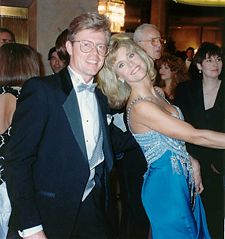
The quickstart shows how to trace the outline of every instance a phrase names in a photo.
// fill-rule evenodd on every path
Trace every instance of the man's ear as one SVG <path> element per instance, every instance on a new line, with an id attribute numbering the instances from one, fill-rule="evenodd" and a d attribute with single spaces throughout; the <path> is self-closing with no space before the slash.
<path id="1" fill-rule="evenodd" d="M 65 43 L 66 49 L 67 51 L 70 56 L 72 55 L 72 42 L 70 41 L 66 41 L 66 45 Z"/>

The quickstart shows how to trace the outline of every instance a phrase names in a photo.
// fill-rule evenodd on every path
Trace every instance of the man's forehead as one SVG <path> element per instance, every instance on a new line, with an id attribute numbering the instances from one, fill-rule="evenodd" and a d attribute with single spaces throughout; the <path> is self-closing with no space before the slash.
<path id="1" fill-rule="evenodd" d="M 146 37 L 149 36 L 152 38 L 159 37 L 161 37 L 160 33 L 157 29 L 151 28 L 147 28 L 146 30 L 145 28 L 144 34 Z"/>

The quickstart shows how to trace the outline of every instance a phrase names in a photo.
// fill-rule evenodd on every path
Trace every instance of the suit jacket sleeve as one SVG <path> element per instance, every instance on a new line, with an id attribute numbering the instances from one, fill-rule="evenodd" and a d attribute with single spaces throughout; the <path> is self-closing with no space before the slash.
<path id="1" fill-rule="evenodd" d="M 47 121 L 48 108 L 47 103 L 47 95 L 43 87 L 40 87 L 41 80 L 35 79 L 30 79 L 23 87 L 13 119 L 11 137 L 5 151 L 4 155 L 6 163 L 6 176 L 7 188 L 15 217 L 14 219 L 17 229 L 21 230 L 42 224 L 41 223 L 35 201 L 35 194 L 33 176 L 33 166 L 35 163 L 37 155 L 37 150 L 41 140 L 41 136 Z"/>

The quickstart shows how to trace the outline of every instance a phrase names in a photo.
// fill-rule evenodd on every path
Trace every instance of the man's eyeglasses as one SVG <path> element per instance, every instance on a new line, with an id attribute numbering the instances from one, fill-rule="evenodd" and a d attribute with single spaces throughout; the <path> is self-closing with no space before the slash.
<path id="1" fill-rule="evenodd" d="M 71 41 L 74 42 L 80 43 L 80 50 L 84 53 L 86 53 L 91 52 L 94 47 L 96 47 L 97 51 L 97 52 L 99 55 L 104 57 L 109 53 L 109 49 L 107 45 L 103 44 L 95 44 L 94 42 L 87 40 L 81 40 L 77 41 Z"/>
<path id="2" fill-rule="evenodd" d="M 158 44 L 162 44 L 161 45 L 166 43 L 166 40 L 162 38 L 158 37 L 155 37 L 157 38 L 153 38 L 148 40 L 139 40 L 139 42 L 150 42 L 152 46 L 157 46 Z"/>

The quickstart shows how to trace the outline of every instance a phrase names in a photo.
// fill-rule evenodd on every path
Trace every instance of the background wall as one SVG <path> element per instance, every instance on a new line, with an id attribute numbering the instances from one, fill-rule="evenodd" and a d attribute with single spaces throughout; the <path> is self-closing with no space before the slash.
<path id="1" fill-rule="evenodd" d="M 220 46 L 222 46 L 222 28 L 217 27 L 191 26 L 184 26 L 180 27 L 170 27 L 168 33 L 168 39 L 172 39 L 174 42 L 176 49 L 181 51 L 185 50 L 190 46 L 196 49 L 197 49 L 201 42 L 207 41 L 212 42 Z"/>

